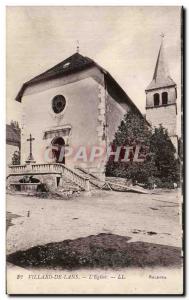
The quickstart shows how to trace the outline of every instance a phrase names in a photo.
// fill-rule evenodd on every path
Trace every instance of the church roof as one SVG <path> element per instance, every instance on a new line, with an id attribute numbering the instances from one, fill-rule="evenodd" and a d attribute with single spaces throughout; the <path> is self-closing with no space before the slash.
<path id="1" fill-rule="evenodd" d="M 91 66 L 94 62 L 90 59 L 79 54 L 80 53 L 76 53 L 71 56 L 53 67 L 44 72 L 28 81 L 24 83 L 17 96 L 16 95 L 16 100 L 20 102 L 24 92 L 26 88 L 34 84 L 44 81 L 56 78 L 57 77 L 61 77 L 69 74 L 75 72 L 79 71 Z"/>
<path id="2" fill-rule="evenodd" d="M 15 127 L 11 126 L 13 125 L 6 124 L 6 143 L 9 144 L 14 144 L 19 146 L 20 144 L 20 130 Z"/>
<path id="3" fill-rule="evenodd" d="M 154 89 L 159 88 L 171 86 L 177 85 L 176 84 L 170 76 L 169 73 L 167 64 L 165 59 L 164 50 L 163 39 L 162 41 L 158 55 L 156 64 L 154 72 L 152 81 L 151 82 L 146 89 L 146 91 Z"/>
<path id="4" fill-rule="evenodd" d="M 82 70 L 82 69 L 90 66 L 94 63 L 93 62 L 90 58 L 86 57 L 83 56 L 78 53 L 76 53 L 71 56 L 53 67 L 41 74 L 35 77 L 26 83 L 31 84 L 44 80 L 51 79 L 58 76 L 66 75 L 73 72 Z"/>
<path id="5" fill-rule="evenodd" d="M 35 84 L 45 81 L 53 79 L 59 77 L 67 76 L 67 75 L 95 66 L 104 74 L 107 82 L 115 88 L 120 96 L 119 98 L 120 102 L 124 102 L 128 103 L 137 110 L 140 115 L 142 115 L 138 108 L 135 105 L 125 92 L 110 74 L 110 73 L 100 66 L 93 60 L 87 57 L 83 56 L 77 52 L 76 53 L 61 62 L 48 70 L 35 77 L 28 81 L 23 84 L 19 92 L 16 97 L 16 101 L 21 102 L 22 97 L 26 88 Z"/>

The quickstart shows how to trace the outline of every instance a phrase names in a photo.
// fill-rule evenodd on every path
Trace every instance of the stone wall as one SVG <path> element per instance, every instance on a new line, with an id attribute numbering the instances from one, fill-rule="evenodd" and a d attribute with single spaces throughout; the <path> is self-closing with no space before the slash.
<path id="1" fill-rule="evenodd" d="M 21 163 L 25 162 L 29 154 L 29 142 L 27 142 L 30 132 L 35 139 L 33 143 L 33 155 L 36 163 L 43 163 L 54 162 L 49 155 L 49 149 L 54 138 L 51 134 L 45 135 L 46 132 L 52 132 L 64 128 L 67 133 L 63 136 L 66 147 L 66 153 L 71 151 L 74 153 L 65 159 L 65 165 L 71 168 L 80 167 L 84 168 L 88 171 L 93 173 L 99 177 L 104 178 L 105 170 L 105 166 L 104 157 L 90 161 L 89 158 L 93 146 L 103 147 L 106 152 L 106 147 L 113 139 L 116 131 L 124 115 L 129 109 L 127 103 L 119 104 L 116 98 L 117 96 L 112 95 L 105 90 L 105 82 L 104 75 L 96 66 L 87 70 L 61 78 L 38 84 L 25 90 L 22 100 L 23 111 L 21 137 Z M 52 98 L 59 94 L 63 95 L 66 100 L 66 105 L 64 111 L 59 114 L 55 114 L 52 109 Z M 87 161 L 77 159 L 75 154 L 80 146 L 87 148 Z"/>
<path id="2" fill-rule="evenodd" d="M 157 107 L 152 108 L 148 108 L 146 111 L 146 118 L 150 124 L 154 127 L 158 127 L 161 124 L 167 129 L 170 136 L 175 135 L 176 135 L 177 129 L 176 107 L 177 106 L 173 104 L 173 105 Z"/>
<path id="3" fill-rule="evenodd" d="M 60 175 L 55 174 L 51 173 L 47 174 L 30 174 L 29 173 L 26 175 L 30 176 L 32 175 L 33 177 L 34 178 L 39 180 L 41 184 L 42 183 L 45 184 L 51 189 L 55 189 L 57 186 L 57 177 L 60 177 Z M 24 175 L 10 175 L 8 178 L 7 183 L 7 187 L 9 187 L 11 183 L 19 183 L 19 180 L 23 179 Z"/>
<path id="4" fill-rule="evenodd" d="M 99 118 L 99 111 L 98 107 L 99 103 L 99 83 L 103 84 L 103 75 L 97 69 L 89 72 L 84 72 L 76 75 L 70 76 L 64 81 L 54 81 L 54 87 L 51 81 L 48 87 L 46 82 L 43 87 L 39 86 L 29 90 L 22 100 L 24 109 L 23 110 L 23 119 L 21 141 L 21 161 L 24 163 L 29 153 L 29 143 L 26 141 L 30 134 L 30 132 L 35 139 L 33 143 L 33 156 L 37 163 L 43 163 L 48 162 L 47 147 L 51 145 L 53 138 L 44 139 L 44 133 L 49 130 L 55 130 L 64 127 L 64 128 L 69 127 L 70 129 L 69 135 L 63 137 L 66 143 L 66 152 L 73 148 L 73 155 L 66 158 L 65 164 L 71 167 L 78 165 L 85 167 L 86 163 L 82 161 L 74 161 L 74 154 L 80 146 L 88 147 L 101 144 L 99 137 L 100 132 L 97 131 L 97 127 L 101 126 Z M 66 100 L 66 106 L 63 112 L 59 114 L 55 114 L 52 109 L 52 98 L 58 94 L 62 94 Z M 95 161 L 91 167 L 96 167 L 97 165 Z"/>
<path id="5" fill-rule="evenodd" d="M 122 119 L 123 121 L 124 116 L 127 112 L 129 109 L 130 108 L 125 106 L 125 109 L 118 103 L 113 99 L 111 95 L 108 95 L 107 98 L 107 126 L 108 144 L 109 144 L 113 141 L 115 134 L 121 122 Z"/>
<path id="6" fill-rule="evenodd" d="M 166 87 L 164 88 L 158 89 L 150 91 L 146 91 L 146 107 L 154 107 L 154 94 L 159 93 L 160 97 L 160 107 L 162 104 L 162 94 L 163 92 L 167 92 L 168 94 L 168 104 L 171 104 L 176 103 L 177 96 L 177 92 L 175 87 Z"/>
<path id="7" fill-rule="evenodd" d="M 176 158 L 178 155 L 178 136 L 170 136 L 170 138 L 176 150 Z"/>

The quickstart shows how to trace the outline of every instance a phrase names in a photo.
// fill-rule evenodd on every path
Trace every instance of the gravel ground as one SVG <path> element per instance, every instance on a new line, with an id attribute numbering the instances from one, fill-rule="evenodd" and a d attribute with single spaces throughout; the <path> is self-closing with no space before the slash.
<path id="1" fill-rule="evenodd" d="M 97 235 L 101 233 L 114 234 L 131 238 L 128 242 L 139 241 L 172 246 L 181 247 L 181 224 L 179 191 L 163 192 L 157 195 L 145 195 L 133 193 L 111 192 L 100 192 L 90 196 L 81 196 L 67 200 L 43 199 L 21 195 L 7 195 L 7 210 L 8 224 L 13 225 L 8 228 L 7 235 L 7 253 L 9 254 L 19 250 L 25 250 L 31 247 L 39 245 L 44 245 L 51 242 L 60 242 L 69 239 L 75 239 L 81 237 L 86 237 L 92 235 Z"/>

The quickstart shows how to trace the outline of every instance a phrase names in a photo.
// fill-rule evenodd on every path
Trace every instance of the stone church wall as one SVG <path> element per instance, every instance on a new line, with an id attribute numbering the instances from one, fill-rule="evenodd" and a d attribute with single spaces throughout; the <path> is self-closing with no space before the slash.
<path id="1" fill-rule="evenodd" d="M 176 157 L 178 157 L 178 136 L 171 136 L 170 138 L 175 148 L 176 152 Z"/>
<path id="2" fill-rule="evenodd" d="M 64 139 L 67 153 L 73 152 L 73 154 L 65 158 L 65 165 L 72 168 L 77 167 L 81 167 L 93 173 L 99 177 L 104 178 L 105 170 L 105 156 L 100 158 L 96 158 L 92 161 L 89 160 L 93 146 L 103 148 L 106 152 L 106 147 L 113 139 L 116 131 L 125 113 L 129 110 L 129 106 L 123 101 L 119 105 L 119 97 L 114 90 L 109 89 L 109 91 L 105 90 L 105 80 L 104 75 L 98 68 L 94 67 L 65 77 L 34 85 L 26 90 L 22 98 L 23 112 L 21 139 L 21 162 L 24 164 L 29 154 L 29 143 L 27 139 L 31 133 L 35 139 L 33 143 L 33 155 L 36 163 L 43 163 L 54 162 L 49 155 L 49 147 L 51 146 L 56 130 L 69 128 L 68 133 L 62 136 Z M 63 95 L 66 100 L 66 105 L 64 111 L 59 114 L 55 114 L 52 109 L 52 99 L 57 95 Z M 85 160 L 81 153 L 82 158 L 80 159 L 75 155 L 80 147 L 84 147 L 87 152 L 87 160 Z M 51 133 L 46 135 L 47 131 Z"/>
<path id="3" fill-rule="evenodd" d="M 125 109 L 118 103 L 109 95 L 108 94 L 107 101 L 107 125 L 108 143 L 111 143 L 113 140 L 116 132 L 121 122 L 121 121 L 124 117 L 124 116 L 129 109 L 129 107 L 125 105 Z"/>
<path id="4" fill-rule="evenodd" d="M 170 105 L 168 106 L 163 106 L 155 108 L 148 108 L 146 111 L 146 119 L 151 123 L 153 127 L 157 127 L 161 124 L 168 130 L 169 134 L 169 136 L 176 135 L 177 124 L 176 121 L 176 105 Z"/>
<path id="5" fill-rule="evenodd" d="M 104 113 L 105 115 L 104 107 L 99 107 L 105 105 L 103 101 L 104 97 L 103 76 L 101 72 L 97 70 L 90 70 L 87 72 L 81 72 L 75 75 L 66 77 L 65 81 L 55 80 L 54 85 L 50 82 L 48 87 L 47 83 L 42 84 L 29 89 L 23 97 L 22 102 L 24 108 L 21 140 L 21 160 L 23 164 L 29 155 L 29 142 L 26 141 L 30 134 L 30 132 L 35 139 L 33 143 L 33 154 L 34 158 L 37 163 L 44 163 L 48 162 L 48 152 L 47 147 L 50 146 L 53 139 L 52 137 L 45 139 L 45 132 L 67 127 L 71 128 L 69 136 L 63 136 L 66 143 L 66 151 L 72 148 L 74 152 L 77 151 L 78 147 L 82 146 L 91 148 L 92 145 L 102 145 L 103 141 Z M 97 160 L 91 162 L 80 160 L 75 161 L 72 154 L 72 156 L 66 158 L 65 164 L 71 167 L 79 166 L 92 169 L 98 169 L 102 167 Z M 66 106 L 63 113 L 55 114 L 52 109 L 52 98 L 59 94 L 64 96 L 66 100 Z"/>
<path id="6" fill-rule="evenodd" d="M 155 93 L 159 93 L 160 97 L 160 104 L 158 105 L 162 105 L 162 94 L 163 92 L 167 92 L 168 94 L 168 104 L 176 103 L 175 102 L 177 97 L 176 96 L 176 91 L 175 87 L 166 87 L 164 88 L 158 89 L 146 92 L 146 105 L 147 109 L 149 107 L 154 107 L 154 95 Z"/>

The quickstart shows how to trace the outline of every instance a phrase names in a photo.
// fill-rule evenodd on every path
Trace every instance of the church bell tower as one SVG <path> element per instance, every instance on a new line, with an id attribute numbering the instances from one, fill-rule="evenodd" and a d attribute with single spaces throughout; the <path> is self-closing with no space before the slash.
<path id="1" fill-rule="evenodd" d="M 161 123 L 163 127 L 167 129 L 172 142 L 176 149 L 176 153 L 178 150 L 177 123 L 177 106 L 176 102 L 177 98 L 177 88 L 176 84 L 170 76 L 168 70 L 164 54 L 164 45 L 163 34 L 162 39 L 159 51 L 155 68 L 152 81 L 145 90 L 146 94 L 146 118 L 148 122 L 153 126 L 151 127 L 158 127 Z"/>

